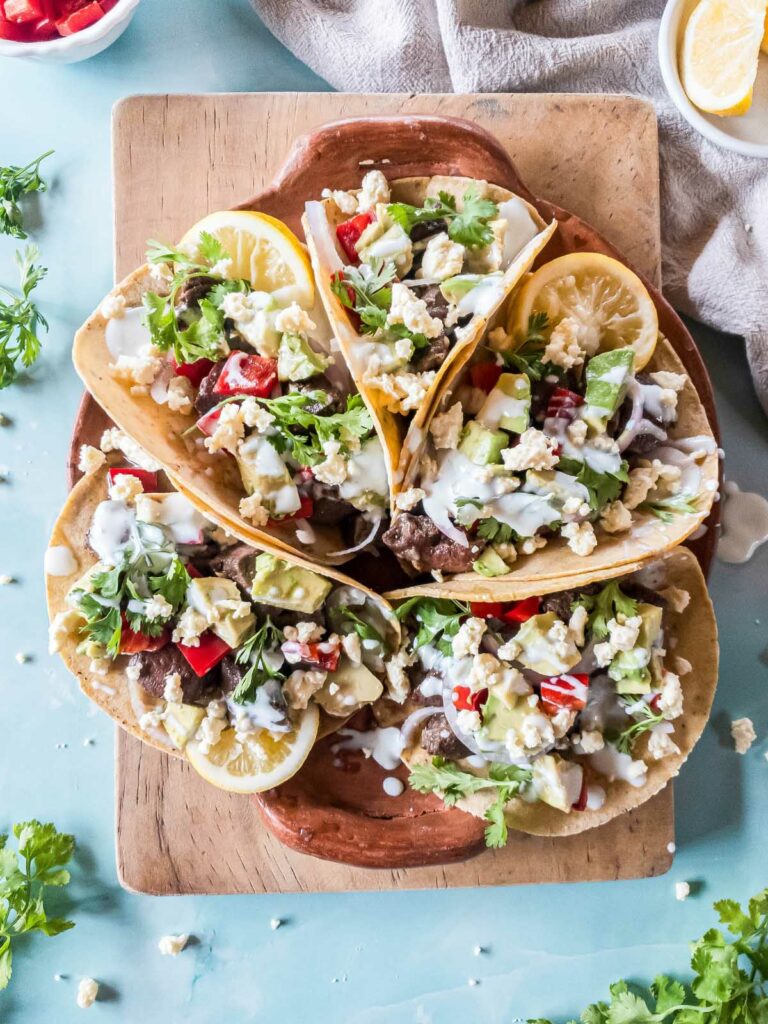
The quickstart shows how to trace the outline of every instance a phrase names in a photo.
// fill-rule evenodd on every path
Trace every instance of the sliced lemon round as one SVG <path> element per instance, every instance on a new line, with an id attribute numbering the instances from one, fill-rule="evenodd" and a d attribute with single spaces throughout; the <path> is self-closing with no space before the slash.
<path id="1" fill-rule="evenodd" d="M 691 102 L 703 111 L 720 116 L 741 115 L 749 109 L 758 68 L 759 51 L 764 37 L 766 18 L 766 0 L 700 0 L 686 24 L 680 56 L 680 69 L 682 84 Z"/>
<path id="2" fill-rule="evenodd" d="M 525 340 L 531 316 L 546 315 L 546 324 L 540 331 L 546 338 L 562 320 L 569 319 L 587 355 L 620 347 L 632 347 L 635 352 L 635 371 L 643 368 L 653 355 L 658 336 L 658 318 L 656 309 L 647 290 L 640 279 L 621 262 L 598 253 L 580 252 L 559 257 L 545 264 L 532 274 L 520 289 L 510 309 L 508 331 L 520 344 Z"/>
<path id="3" fill-rule="evenodd" d="M 192 766 L 208 782 L 221 789 L 246 794 L 261 792 L 282 784 L 296 773 L 309 755 L 318 732 L 319 716 L 317 705 L 312 704 L 302 713 L 294 731 L 280 734 L 261 730 L 237 740 L 234 727 L 225 729 L 217 743 L 206 753 L 202 753 L 199 740 L 193 739 L 186 744 L 185 752 Z"/>
<path id="4" fill-rule="evenodd" d="M 191 255 L 199 255 L 200 238 L 203 233 L 210 234 L 220 242 L 232 262 L 223 269 L 227 278 L 248 280 L 254 290 L 276 293 L 279 300 L 285 304 L 295 301 L 305 308 L 310 308 L 314 300 L 314 283 L 309 259 L 304 246 L 288 227 L 274 217 L 253 211 L 220 211 L 208 215 L 192 227 L 181 240 L 180 247 Z"/>

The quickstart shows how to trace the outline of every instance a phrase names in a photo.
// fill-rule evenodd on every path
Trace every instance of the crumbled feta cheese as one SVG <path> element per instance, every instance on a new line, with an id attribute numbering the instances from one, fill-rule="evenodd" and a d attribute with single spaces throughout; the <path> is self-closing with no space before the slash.
<path id="1" fill-rule="evenodd" d="M 419 277 L 441 281 L 461 273 L 465 252 L 464 246 L 451 240 L 446 232 L 442 232 L 429 238 L 423 257 Z"/>
<path id="2" fill-rule="evenodd" d="M 379 170 L 372 170 L 365 175 L 362 181 L 361 189 L 357 197 L 358 211 L 363 212 L 370 210 L 380 203 L 387 204 L 390 200 L 390 187 L 384 174 Z"/>
<path id="3" fill-rule="evenodd" d="M 190 381 L 186 377 L 179 375 L 171 378 L 167 387 L 167 402 L 168 408 L 172 411 L 186 414 L 192 411 L 195 393 Z"/>
<path id="4" fill-rule="evenodd" d="M 177 935 L 166 935 L 161 938 L 158 943 L 158 949 L 162 955 L 168 955 L 177 956 L 186 946 L 189 940 L 189 934 L 179 934 Z"/>
<path id="5" fill-rule="evenodd" d="M 689 897 L 691 890 L 691 885 L 686 881 L 679 881 L 675 883 L 674 891 L 675 891 L 675 899 L 682 902 Z"/>
<path id="6" fill-rule="evenodd" d="M 15 659 L 18 664 L 23 665 L 27 663 L 31 660 L 29 655 L 23 652 L 16 652 Z"/>
<path id="7" fill-rule="evenodd" d="M 228 723 L 226 713 L 226 702 L 222 699 L 215 699 L 209 702 L 206 711 L 206 716 L 202 721 L 196 735 L 199 745 L 200 753 L 206 757 L 219 740 Z"/>
<path id="8" fill-rule="evenodd" d="M 672 727 L 665 728 L 663 723 L 650 730 L 648 741 L 648 753 L 652 759 L 657 761 L 671 755 L 679 754 L 680 750 L 671 737 L 669 730 Z"/>
<path id="9" fill-rule="evenodd" d="M 467 734 L 475 733 L 479 730 L 482 724 L 479 712 L 466 709 L 458 711 L 456 718 L 456 722 L 459 730 Z"/>
<path id="10" fill-rule="evenodd" d="M 524 471 L 529 469 L 540 470 L 554 469 L 558 461 L 556 450 L 558 446 L 556 439 L 549 437 L 541 431 L 535 428 L 527 428 L 520 437 L 519 442 L 515 447 L 504 449 L 501 453 L 505 468 L 512 471 Z"/>
<path id="11" fill-rule="evenodd" d="M 342 444 L 336 440 L 330 440 L 323 443 L 323 449 L 325 456 L 325 460 L 312 467 L 312 471 L 315 478 L 322 483 L 333 485 L 339 485 L 347 479 L 349 468 L 348 463 L 340 453 Z"/>
<path id="12" fill-rule="evenodd" d="M 398 510 L 405 511 L 409 511 L 415 507 L 424 499 L 426 495 L 423 489 L 416 487 L 412 487 L 398 494 L 395 499 L 395 505 Z"/>
<path id="13" fill-rule="evenodd" d="M 144 607 L 143 616 L 152 621 L 167 619 L 173 615 L 173 607 L 161 594 L 154 594 L 144 602 Z"/>
<path id="14" fill-rule="evenodd" d="M 164 295 L 168 294 L 174 276 L 171 267 L 166 263 L 154 263 L 150 265 L 148 274 L 150 283 L 154 288 L 157 294 Z"/>
<path id="15" fill-rule="evenodd" d="M 731 735 L 734 741 L 735 749 L 738 754 L 745 754 L 753 744 L 757 737 L 752 720 L 747 717 L 742 717 L 732 722 L 731 729 Z"/>
<path id="16" fill-rule="evenodd" d="M 521 730 L 520 730 L 524 746 L 528 750 L 536 750 L 551 745 L 555 739 L 553 724 L 544 713 L 527 715 L 523 718 Z"/>
<path id="17" fill-rule="evenodd" d="M 549 362 L 568 370 L 581 364 L 585 357 L 585 352 L 581 345 L 579 338 L 579 324 L 573 317 L 565 317 L 553 328 L 542 358 L 544 362 Z"/>
<path id="18" fill-rule="evenodd" d="M 6 574 L 0 574 L 0 586 L 4 586 L 9 585 L 15 582 L 15 578 L 10 575 Z"/>
<path id="19" fill-rule="evenodd" d="M 316 325 L 305 310 L 300 307 L 297 302 L 292 302 L 290 306 L 278 312 L 275 318 L 275 329 L 282 333 L 305 335 L 316 329 Z"/>
<path id="20" fill-rule="evenodd" d="M 319 670 L 294 670 L 283 684 L 283 692 L 290 708 L 297 709 L 306 709 L 312 696 L 324 686 L 327 676 L 327 672 Z"/>
<path id="21" fill-rule="evenodd" d="M 233 262 L 232 257 L 224 257 L 211 265 L 209 272 L 211 276 L 224 278 L 228 277 L 229 272 Z"/>
<path id="22" fill-rule="evenodd" d="M 685 385 L 688 377 L 684 374 L 679 374 L 669 371 L 656 371 L 649 374 L 651 380 L 664 389 L 668 389 L 679 393 Z"/>
<path id="23" fill-rule="evenodd" d="M 561 530 L 561 535 L 567 539 L 569 548 L 576 554 L 583 557 L 589 556 L 597 545 L 597 540 L 592 523 L 588 521 L 566 523 Z"/>
<path id="24" fill-rule="evenodd" d="M 147 454 L 141 447 L 122 431 L 117 428 L 108 428 L 102 435 L 99 446 L 102 452 L 107 453 L 116 450 L 120 450 L 130 462 L 147 471 L 154 472 L 162 470 L 161 464 Z"/>
<path id="25" fill-rule="evenodd" d="M 659 710 L 665 719 L 672 720 L 681 716 L 683 712 L 683 694 L 679 676 L 672 672 L 664 670 L 658 705 Z"/>
<path id="26" fill-rule="evenodd" d="M 429 428 L 436 449 L 457 449 L 463 426 L 463 409 L 461 403 L 457 401 L 446 412 L 435 415 L 432 420 Z"/>
<path id="27" fill-rule="evenodd" d="M 69 638 L 75 634 L 83 624 L 84 619 L 80 612 L 73 609 L 57 613 L 49 625 L 49 642 L 48 649 L 51 654 L 58 653 Z"/>
<path id="28" fill-rule="evenodd" d="M 387 324 L 391 325 L 404 324 L 409 331 L 422 334 L 428 338 L 437 338 L 443 333 L 443 325 L 441 320 L 430 315 L 425 301 L 419 298 L 404 284 L 396 281 L 391 288 L 392 296 L 390 308 L 387 318 Z"/>
<path id="29" fill-rule="evenodd" d="M 600 518 L 600 525 L 603 530 L 608 533 L 616 533 L 623 532 L 631 528 L 632 522 L 632 517 L 630 511 L 621 500 L 617 500 L 610 503 L 601 511 Z"/>
<path id="30" fill-rule="evenodd" d="M 460 626 L 458 631 L 453 638 L 452 644 L 453 658 L 459 658 L 477 655 L 483 637 L 486 632 L 487 625 L 484 619 L 476 617 L 468 617 Z"/>
<path id="31" fill-rule="evenodd" d="M 205 438 L 204 445 L 211 454 L 223 449 L 233 454 L 237 454 L 238 444 L 243 439 L 245 428 L 243 404 L 235 402 L 223 405 L 214 430 L 210 437 Z"/>
<path id="32" fill-rule="evenodd" d="M 149 732 L 160 727 L 165 719 L 165 711 L 161 705 L 155 708 L 142 714 L 139 718 L 139 727 L 143 730 Z"/>
<path id="33" fill-rule="evenodd" d="M 588 620 L 588 613 L 586 609 L 583 605 L 577 605 L 573 610 L 568 623 L 567 633 L 577 645 L 583 645 L 585 638 L 585 630 Z"/>
<path id="34" fill-rule="evenodd" d="M 342 647 L 346 655 L 354 665 L 360 665 L 362 661 L 361 637 L 355 632 L 343 635 L 341 639 Z"/>
<path id="35" fill-rule="evenodd" d="M 665 598 L 672 611 L 678 614 L 682 613 L 688 606 L 690 602 L 690 596 L 689 592 L 675 586 L 671 585 L 659 591 L 660 595 Z"/>
<path id="36" fill-rule="evenodd" d="M 226 318 L 230 319 L 236 322 L 247 323 L 253 319 L 254 313 L 254 309 L 249 303 L 247 294 L 239 291 L 234 291 L 226 294 L 221 304 L 220 308 Z"/>
<path id="37" fill-rule="evenodd" d="M 597 730 L 583 730 L 579 737 L 574 737 L 573 743 L 579 748 L 579 752 L 586 754 L 595 753 L 603 749 L 605 743 L 603 734 Z"/>
<path id="38" fill-rule="evenodd" d="M 78 469 L 87 476 L 92 474 L 99 470 L 106 462 L 106 457 L 103 452 L 93 446 L 84 444 L 80 449 L 78 465 Z"/>
<path id="39" fill-rule="evenodd" d="M 76 1005 L 80 1008 L 90 1008 L 96 1000 L 98 995 L 99 987 L 98 983 L 92 978 L 83 978 L 79 981 L 76 997 Z"/>
<path id="40" fill-rule="evenodd" d="M 141 480 L 136 476 L 130 473 L 121 473 L 109 482 L 109 495 L 112 500 L 124 502 L 126 504 L 131 504 L 139 494 L 143 494 L 143 485 Z"/>
<path id="41" fill-rule="evenodd" d="M 303 644 L 311 643 L 319 641 L 322 637 L 325 630 L 323 626 L 311 621 L 300 621 L 294 626 L 286 626 L 283 631 L 286 640 L 292 642 L 297 642 Z"/>
<path id="42" fill-rule="evenodd" d="M 240 500 L 238 508 L 240 514 L 243 518 L 248 519 L 257 527 L 266 525 L 269 520 L 270 516 L 269 510 L 263 505 L 263 496 L 257 492 L 254 493 Z"/>
<path id="43" fill-rule="evenodd" d="M 172 641 L 187 646 L 199 646 L 200 637 L 208 628 L 208 620 L 202 613 L 191 607 L 186 607 L 178 619 L 172 635 Z"/>
<path id="44" fill-rule="evenodd" d="M 410 654 L 402 647 L 397 653 L 387 659 L 385 666 L 388 693 L 390 697 L 398 703 L 403 703 L 410 690 L 410 683 L 405 669 L 413 665 L 416 659 L 416 655 Z"/>
<path id="45" fill-rule="evenodd" d="M 497 651 L 497 656 L 504 661 L 512 662 L 517 659 L 517 658 L 521 652 L 521 647 L 514 639 L 510 639 L 504 644 L 500 646 Z"/>
<path id="46" fill-rule="evenodd" d="M 547 539 L 545 536 L 536 535 L 523 539 L 518 546 L 518 551 L 525 555 L 529 555 L 533 554 L 538 550 L 547 545 Z"/>
<path id="47" fill-rule="evenodd" d="M 628 652 L 635 648 L 642 625 L 642 619 L 640 615 L 627 618 L 621 616 L 614 618 L 608 622 L 608 640 L 595 645 L 594 653 L 598 666 L 603 667 L 609 665 L 618 652 Z"/>
<path id="48" fill-rule="evenodd" d="M 183 703 L 184 696 L 183 691 L 181 677 L 177 671 L 165 677 L 164 682 L 163 697 L 165 701 L 172 703 Z"/>
<path id="49" fill-rule="evenodd" d="M 530 694 L 531 688 L 520 671 L 512 666 L 505 664 L 496 657 L 487 653 L 481 653 L 474 656 L 473 663 L 467 681 L 471 691 L 476 692 L 485 688 L 495 688 L 500 695 L 517 696 L 524 696 Z"/>
<path id="50" fill-rule="evenodd" d="M 582 447 L 586 440 L 588 427 L 584 420 L 576 420 L 567 426 L 566 432 L 569 439 L 576 447 Z"/>
<path id="51" fill-rule="evenodd" d="M 100 307 L 100 312 L 104 319 L 120 319 L 124 317 L 126 308 L 126 301 L 124 295 L 117 293 L 110 293 L 103 300 Z"/>
<path id="52" fill-rule="evenodd" d="M 248 396 L 241 405 L 242 418 L 245 425 L 253 428 L 260 434 L 266 433 L 271 425 L 274 421 L 274 416 L 265 409 L 253 396 Z"/>
<path id="53" fill-rule="evenodd" d="M 162 360 L 152 355 L 146 354 L 134 355 L 120 354 L 114 364 L 110 364 L 110 371 L 115 379 L 138 385 L 149 385 L 153 383 L 162 366 Z"/>
<path id="54" fill-rule="evenodd" d="M 357 212 L 358 206 L 357 198 L 348 192 L 341 190 L 332 190 L 328 188 L 323 188 L 321 195 L 321 199 L 331 199 L 343 214 L 351 216 Z"/>
<path id="55" fill-rule="evenodd" d="M 404 372 L 384 374 L 378 376 L 366 374 L 364 378 L 369 385 L 382 391 L 385 398 L 385 405 L 392 412 L 405 415 L 421 407 L 426 400 L 436 375 L 435 371 L 429 371 L 421 373 Z"/>

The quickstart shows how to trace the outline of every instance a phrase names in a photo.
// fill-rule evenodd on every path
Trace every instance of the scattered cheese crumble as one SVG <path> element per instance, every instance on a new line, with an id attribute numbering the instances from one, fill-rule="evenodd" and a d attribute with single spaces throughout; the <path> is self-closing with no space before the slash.
<path id="1" fill-rule="evenodd" d="M 734 741 L 735 749 L 737 753 L 743 755 L 750 749 L 757 737 L 752 720 L 747 717 L 742 717 L 732 722 L 731 729 L 731 735 Z"/>

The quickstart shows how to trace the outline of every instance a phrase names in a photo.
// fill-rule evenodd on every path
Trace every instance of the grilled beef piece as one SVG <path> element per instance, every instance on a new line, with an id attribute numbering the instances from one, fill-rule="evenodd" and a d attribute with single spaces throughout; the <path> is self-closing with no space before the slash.
<path id="1" fill-rule="evenodd" d="M 265 681 L 258 689 L 257 699 L 253 703 L 259 705 L 262 711 L 256 724 L 263 725 L 265 721 L 263 711 L 267 711 L 266 705 L 275 712 L 274 719 L 270 713 L 270 728 L 275 728 L 279 731 L 290 726 L 287 706 L 279 680 L 273 678 Z M 224 696 L 230 696 L 235 690 L 249 666 L 237 664 L 232 655 L 228 655 L 221 661 L 221 688 Z M 250 705 L 246 703 L 241 706 L 247 711 Z"/>
<path id="2" fill-rule="evenodd" d="M 446 716 L 442 713 L 437 713 L 428 719 L 422 731 L 421 738 L 421 744 L 428 753 L 450 759 L 459 759 L 470 755 L 471 751 L 461 742 L 451 729 Z"/>
<path id="3" fill-rule="evenodd" d="M 176 297 L 176 306 L 178 310 L 199 309 L 199 301 L 206 297 L 213 287 L 219 283 L 216 279 L 204 275 L 189 278 L 183 283 Z"/>
<path id="4" fill-rule="evenodd" d="M 415 289 L 414 293 L 425 302 L 429 315 L 444 321 L 449 311 L 450 307 L 448 301 L 441 292 L 439 285 L 435 284 L 423 288 Z"/>
<path id="5" fill-rule="evenodd" d="M 194 403 L 197 413 L 201 416 L 208 412 L 218 404 L 222 400 L 222 396 L 214 394 L 213 390 L 220 376 L 227 359 L 222 359 L 215 363 L 209 372 L 201 381 Z"/>
<path id="6" fill-rule="evenodd" d="M 138 683 L 150 694 L 159 698 L 163 698 L 166 677 L 177 672 L 180 676 L 184 703 L 204 703 L 211 697 L 212 692 L 219 682 L 220 675 L 218 666 L 203 677 L 197 676 L 176 645 L 171 642 L 159 650 L 135 653 L 130 660 L 130 665 L 139 667 Z"/>
<path id="7" fill-rule="evenodd" d="M 540 611 L 542 614 L 550 612 L 554 612 L 557 618 L 567 623 L 572 613 L 572 604 L 580 595 L 584 593 L 584 590 L 567 590 L 544 596 L 541 601 Z"/>
<path id="8" fill-rule="evenodd" d="M 486 542 L 477 537 L 469 546 L 465 547 L 447 538 L 427 515 L 416 516 L 408 513 L 401 513 L 382 537 L 383 542 L 401 559 L 410 564 L 419 571 L 437 570 L 452 573 L 469 571 Z"/>
<path id="9" fill-rule="evenodd" d="M 428 339 L 427 346 L 416 350 L 412 359 L 413 369 L 419 372 L 423 372 L 440 369 L 451 347 L 451 340 L 447 335 L 442 334 L 436 338 Z"/>
<path id="10" fill-rule="evenodd" d="M 345 398 L 339 390 L 331 385 L 325 375 L 318 375 L 309 379 L 290 383 L 288 389 L 290 393 L 298 392 L 307 393 L 318 391 L 323 391 L 328 397 L 327 402 L 311 401 L 305 407 L 305 411 L 314 414 L 332 414 L 344 411 L 346 404 Z"/>
<path id="11" fill-rule="evenodd" d="M 254 549 L 244 544 L 238 544 L 224 550 L 215 558 L 211 562 L 211 569 L 216 575 L 228 578 L 236 583 L 241 590 L 248 594 L 250 593 L 254 572 L 254 564 L 256 553 Z"/>
<path id="12" fill-rule="evenodd" d="M 668 602 L 664 596 L 640 583 L 633 581 L 621 583 L 621 588 L 623 592 L 633 599 L 640 602 L 655 605 L 662 608 L 666 608 Z"/>
<path id="13" fill-rule="evenodd" d="M 313 522 L 328 525 L 337 525 L 352 516 L 357 515 L 357 511 L 351 503 L 338 496 L 338 487 L 326 484 L 317 480 L 313 480 L 309 491 L 314 503 L 312 517 Z"/>
<path id="14" fill-rule="evenodd" d="M 422 241 L 447 230 L 447 222 L 443 219 L 433 220 L 415 224 L 410 233 L 411 242 L 417 242 Z"/>

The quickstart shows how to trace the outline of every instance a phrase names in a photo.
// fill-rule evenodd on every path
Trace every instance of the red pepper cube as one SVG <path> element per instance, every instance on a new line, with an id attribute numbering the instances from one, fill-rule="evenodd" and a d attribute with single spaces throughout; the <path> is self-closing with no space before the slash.
<path id="1" fill-rule="evenodd" d="M 203 677 L 222 660 L 233 649 L 215 634 L 209 631 L 204 633 L 200 637 L 199 646 L 189 646 L 179 643 L 177 647 L 198 677 Z"/>
<path id="2" fill-rule="evenodd" d="M 190 363 L 183 363 L 179 364 L 173 356 L 171 356 L 171 362 L 176 376 L 181 376 L 186 377 L 195 388 L 199 388 L 202 381 L 208 374 L 214 365 L 213 361 L 206 358 L 202 358 Z"/>
<path id="3" fill-rule="evenodd" d="M 473 386 L 482 390 L 487 393 L 490 393 L 496 385 L 502 372 L 502 367 L 495 362 L 478 363 L 470 367 L 470 378 Z"/>
<path id="4" fill-rule="evenodd" d="M 505 621 L 511 623 L 523 623 L 538 613 L 540 608 L 540 598 L 536 597 L 530 598 L 513 603 L 500 617 Z"/>
<path id="5" fill-rule="evenodd" d="M 287 641 L 282 644 L 281 650 L 290 664 L 302 662 L 317 666 L 327 671 L 335 671 L 338 666 L 340 655 L 340 645 L 326 642 L 301 643 L 297 641 Z"/>
<path id="6" fill-rule="evenodd" d="M 189 577 L 193 579 L 202 577 L 203 573 L 195 567 L 195 565 L 191 563 L 187 563 L 185 567 Z"/>
<path id="7" fill-rule="evenodd" d="M 589 675 L 580 673 L 551 677 L 541 682 L 540 695 L 544 710 L 549 714 L 553 714 L 562 708 L 581 710 L 586 706 L 589 683 Z"/>
<path id="8" fill-rule="evenodd" d="M 356 245 L 364 231 L 375 219 L 374 211 L 368 211 L 357 215 L 348 220 L 337 225 L 336 230 L 337 239 L 346 256 L 351 263 L 355 265 L 361 263 L 357 252 Z"/>
<path id="9" fill-rule="evenodd" d="M 551 394 L 548 402 L 546 414 L 547 418 L 556 418 L 571 421 L 575 418 L 575 409 L 584 404 L 584 399 L 581 395 L 566 388 L 556 387 Z"/>
<path id="10" fill-rule="evenodd" d="M 300 509 L 293 513 L 280 518 L 270 518 L 267 523 L 268 526 L 273 526 L 295 520 L 304 520 L 312 517 L 314 510 L 314 502 L 311 497 L 304 495 L 300 495 L 300 500 L 301 504 Z"/>
<path id="11" fill-rule="evenodd" d="M 588 793 L 588 784 L 586 772 L 582 771 L 582 782 L 579 796 L 572 806 L 572 809 L 579 811 L 583 811 L 587 809 Z"/>
<path id="12" fill-rule="evenodd" d="M 104 11 L 97 0 L 91 2 L 56 22 L 56 28 L 61 36 L 69 36 L 83 30 L 101 19 L 104 15 Z"/>
<path id="13" fill-rule="evenodd" d="M 134 631 L 130 626 L 125 613 L 121 613 L 121 634 L 119 650 L 120 654 L 132 654 L 142 652 L 148 652 L 160 650 L 167 645 L 170 639 L 170 632 L 166 629 L 157 637 L 151 637 L 139 631 Z"/>
<path id="14" fill-rule="evenodd" d="M 221 415 L 223 407 L 215 407 L 199 418 L 196 424 L 198 430 L 206 436 L 210 436 L 214 433 Z"/>
<path id="15" fill-rule="evenodd" d="M 235 351 L 230 354 L 213 389 L 215 394 L 228 397 L 239 395 L 259 397 L 268 397 L 277 381 L 277 361 L 241 351 Z"/>
<path id="16" fill-rule="evenodd" d="M 454 706 L 457 710 L 479 711 L 481 706 L 486 702 L 489 692 L 487 688 L 482 689 L 476 692 L 472 692 L 469 687 L 463 686 L 455 686 L 453 689 L 452 698 Z"/>
<path id="17" fill-rule="evenodd" d="M 156 472 L 149 471 L 132 467 L 109 467 L 108 472 L 109 483 L 114 483 L 117 478 L 123 475 L 129 475 L 137 478 L 142 484 L 144 491 L 150 493 L 154 493 L 158 491 L 158 477 Z"/>
<path id="18" fill-rule="evenodd" d="M 470 609 L 473 616 L 480 618 L 493 618 L 502 619 L 503 605 L 501 602 L 490 602 L 486 603 L 480 602 L 470 602 Z"/>
<path id="19" fill-rule="evenodd" d="M 5 18 L 9 21 L 19 24 L 22 23 L 38 21 L 44 19 L 46 15 L 42 0 L 5 0 L 4 7 Z"/>

